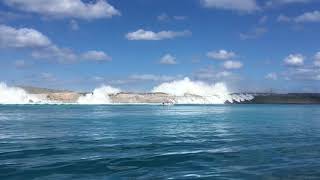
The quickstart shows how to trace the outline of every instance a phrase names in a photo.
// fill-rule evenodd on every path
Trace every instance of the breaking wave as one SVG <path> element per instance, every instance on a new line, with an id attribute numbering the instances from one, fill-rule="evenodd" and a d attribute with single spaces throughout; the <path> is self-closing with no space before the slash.
<path id="1" fill-rule="evenodd" d="M 150 102 L 150 104 L 164 103 L 181 104 L 223 104 L 227 102 L 233 103 L 252 100 L 254 98 L 252 95 L 244 94 L 231 94 L 224 83 L 209 84 L 201 81 L 193 81 L 188 78 L 183 78 L 185 79 L 163 83 L 155 87 L 150 91 L 153 93 L 165 93 L 168 95 L 155 95 L 145 94 L 144 98 L 142 94 L 131 94 L 127 96 L 122 96 L 121 100 L 126 103 L 126 98 L 124 101 L 123 97 L 128 98 L 127 102 L 133 102 L 144 104 L 149 104 L 145 102 Z M 74 93 L 74 96 L 70 96 L 59 93 L 52 96 L 45 93 L 41 94 L 30 94 L 23 89 L 18 87 L 12 87 L 0 82 L 0 104 L 86 104 L 90 105 L 113 104 L 117 103 L 117 96 L 113 97 L 111 96 L 122 92 L 120 89 L 104 85 L 93 90 L 93 92 L 80 95 L 80 93 Z M 68 99 L 68 97 L 72 98 L 75 97 L 75 99 Z M 61 97 L 67 97 L 67 99 L 60 98 Z M 51 99 L 57 99 L 59 100 L 55 101 Z M 58 98 L 51 98 L 56 97 Z"/>
<path id="2" fill-rule="evenodd" d="M 160 92 L 169 94 L 175 96 L 174 99 L 175 103 L 180 104 L 223 104 L 227 102 L 233 103 L 234 101 L 239 102 L 245 101 L 253 99 L 254 96 L 241 94 L 242 95 L 231 95 L 228 89 L 224 83 L 209 84 L 199 81 L 192 81 L 187 77 L 182 80 L 174 81 L 161 84 L 153 88 L 152 92 L 157 93 L 155 92 Z"/>
<path id="3" fill-rule="evenodd" d="M 113 94 L 117 94 L 117 93 L 121 92 L 121 90 L 110 86 L 106 86 L 104 85 L 100 87 L 95 89 L 92 93 L 89 93 L 84 96 L 79 97 L 77 103 L 82 104 L 112 104 L 111 100 L 109 95 Z"/>
<path id="4" fill-rule="evenodd" d="M 35 95 L 31 95 L 21 88 L 15 87 L 10 87 L 5 84 L 6 83 L 0 83 L 0 104 L 24 104 L 39 103 L 43 103 L 46 101 Z"/>

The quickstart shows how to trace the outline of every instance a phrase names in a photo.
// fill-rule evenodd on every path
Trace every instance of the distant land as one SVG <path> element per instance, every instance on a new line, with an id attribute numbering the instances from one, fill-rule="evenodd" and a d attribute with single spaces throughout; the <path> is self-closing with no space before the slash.
<path id="1" fill-rule="evenodd" d="M 255 93 L 257 94 L 253 94 L 254 98 L 253 100 L 240 102 L 242 104 L 320 104 L 320 93 L 291 93 L 285 94 L 267 93 Z"/>
<path id="2" fill-rule="evenodd" d="M 268 93 L 244 93 L 249 94 L 255 96 L 251 101 L 233 102 L 236 104 L 320 104 L 320 93 L 290 93 L 286 94 Z M 140 93 L 123 92 L 109 95 L 112 103 L 163 103 L 174 96 L 164 93 Z M 78 98 L 88 93 L 89 92 L 78 92 L 66 90 L 57 90 L 53 89 L 41 88 L 26 86 L 18 86 L 25 90 L 28 94 L 32 94 L 47 98 L 48 100 L 55 101 L 59 101 L 65 103 L 73 103 L 77 102 Z M 233 93 L 233 95 L 239 95 L 242 93 Z M 229 105 L 231 103 L 225 102 Z"/>

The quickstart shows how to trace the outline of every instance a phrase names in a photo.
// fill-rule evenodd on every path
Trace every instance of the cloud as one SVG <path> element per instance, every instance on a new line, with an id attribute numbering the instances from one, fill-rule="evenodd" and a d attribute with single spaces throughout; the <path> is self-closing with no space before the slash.
<path id="1" fill-rule="evenodd" d="M 259 24 L 265 24 L 268 20 L 268 16 L 262 16 L 259 20 Z"/>
<path id="2" fill-rule="evenodd" d="M 320 67 L 320 52 L 317 52 L 314 57 L 314 65 L 318 67 Z"/>
<path id="3" fill-rule="evenodd" d="M 27 15 L 14 12 L 6 11 L 0 11 L 0 22 L 11 21 L 13 20 L 26 19 L 31 17 Z"/>
<path id="4" fill-rule="evenodd" d="M 79 26 L 78 22 L 74 20 L 71 20 L 69 23 L 71 30 L 75 31 L 79 30 L 80 27 Z"/>
<path id="5" fill-rule="evenodd" d="M 286 64 L 292 67 L 293 68 L 289 68 L 285 71 L 282 74 L 286 80 L 290 80 L 309 81 L 320 81 L 320 52 L 318 52 L 313 56 L 314 64 L 312 65 L 304 65 L 304 62 L 305 58 L 303 55 L 299 54 L 292 54 L 290 55 L 284 60 Z"/>
<path id="6" fill-rule="evenodd" d="M 134 74 L 136 75 L 132 75 L 128 78 L 132 80 L 145 81 L 171 81 L 176 79 L 178 77 L 172 76 L 162 75 L 146 74 Z"/>
<path id="7" fill-rule="evenodd" d="M 104 52 L 102 51 L 90 50 L 92 51 L 88 51 L 82 54 L 83 59 L 93 61 L 108 61 L 112 60 L 112 58 Z"/>
<path id="8" fill-rule="evenodd" d="M 174 20 L 180 21 L 185 20 L 188 18 L 185 16 L 172 16 L 172 17 L 167 14 L 167 13 L 164 13 L 160 14 L 158 17 L 157 15 L 157 20 L 160 21 L 164 22 Z"/>
<path id="9" fill-rule="evenodd" d="M 256 11 L 260 9 L 255 0 L 201 0 L 201 4 L 205 7 L 208 8 L 212 8 L 228 10 L 232 10 L 244 12 L 251 12 Z"/>
<path id="10" fill-rule="evenodd" d="M 320 11 L 315 11 L 311 12 L 307 12 L 295 18 L 294 20 L 299 23 L 304 22 L 320 22 Z"/>
<path id="11" fill-rule="evenodd" d="M 218 72 L 216 75 L 217 78 L 222 78 L 229 77 L 233 74 L 231 72 L 227 71 L 220 71 L 222 72 Z"/>
<path id="12" fill-rule="evenodd" d="M 275 2 L 287 4 L 290 3 L 303 3 L 310 2 L 313 0 L 272 0 Z"/>
<path id="13" fill-rule="evenodd" d="M 50 73 L 45 72 L 40 74 L 40 79 L 41 79 L 48 82 L 52 82 L 57 81 L 57 79 L 54 75 Z"/>
<path id="14" fill-rule="evenodd" d="M 157 17 L 158 20 L 161 21 L 169 21 L 170 19 L 169 15 L 165 13 L 163 13 L 158 16 Z"/>
<path id="15" fill-rule="evenodd" d="M 176 20 L 181 20 L 179 21 L 183 20 L 186 20 L 187 18 L 187 16 L 173 16 L 173 19 Z"/>
<path id="16" fill-rule="evenodd" d="M 0 25 L 0 47 L 3 48 L 33 48 L 46 47 L 52 44 L 51 43 L 51 42 L 48 37 L 47 37 L 40 32 L 34 29 L 26 28 L 17 29 L 9 26 L 4 25 Z"/>
<path id="17" fill-rule="evenodd" d="M 222 70 L 224 71 L 215 70 L 209 67 L 210 68 L 202 68 L 194 73 L 194 77 L 197 79 L 204 80 L 219 80 L 233 76 L 233 73 L 228 71 Z"/>
<path id="18" fill-rule="evenodd" d="M 61 48 L 55 45 L 51 45 L 49 46 L 44 48 L 33 50 L 31 54 L 33 58 L 38 59 L 53 59 L 58 61 L 59 62 L 64 63 L 68 63 L 75 62 L 76 61 L 78 57 L 76 53 L 72 52 L 74 51 L 68 48 Z"/>
<path id="19" fill-rule="evenodd" d="M 299 67 L 297 68 L 292 68 L 285 72 L 283 74 L 285 78 L 285 79 L 290 80 L 301 80 L 306 81 L 304 80 L 313 81 L 320 81 L 320 69 L 316 67 L 302 67 L 304 68 Z"/>
<path id="20" fill-rule="evenodd" d="M 271 0 L 267 1 L 266 5 L 268 6 L 272 6 L 283 5 L 297 3 L 306 3 L 314 1 L 315 0 Z"/>
<path id="21" fill-rule="evenodd" d="M 289 17 L 285 15 L 282 14 L 278 16 L 277 21 L 280 22 L 287 22 L 304 23 L 316 23 L 320 22 L 320 11 L 313 11 L 311 12 L 306 12 L 298 16 L 294 17 Z"/>
<path id="22" fill-rule="evenodd" d="M 172 31 L 162 31 L 158 32 L 148 31 L 141 29 L 138 30 L 134 32 L 131 32 L 126 35 L 126 38 L 129 40 L 159 40 L 172 39 L 178 37 L 183 37 L 191 35 L 191 32 L 187 30 L 178 32 Z"/>
<path id="23" fill-rule="evenodd" d="M 163 56 L 160 61 L 160 64 L 173 65 L 177 64 L 176 57 L 175 57 L 170 54 L 167 54 Z"/>
<path id="24" fill-rule="evenodd" d="M 169 21 L 170 19 L 169 15 L 167 13 L 163 13 L 161 14 L 157 17 L 158 21 Z"/>
<path id="25" fill-rule="evenodd" d="M 184 76 L 179 75 L 169 76 L 171 75 L 167 75 L 149 74 L 133 74 L 123 78 L 118 79 L 114 78 L 96 77 L 92 77 L 91 80 L 99 81 L 103 81 L 107 83 L 108 84 L 115 85 L 119 85 L 123 86 L 124 85 L 128 87 L 129 83 L 131 88 L 141 83 L 145 85 L 146 81 L 148 83 L 155 83 L 171 81 L 178 79 L 180 79 Z"/>
<path id="26" fill-rule="evenodd" d="M 277 73 L 268 73 L 265 77 L 266 79 L 273 80 L 277 80 L 278 78 L 278 77 Z"/>
<path id="27" fill-rule="evenodd" d="M 95 76 L 91 78 L 93 81 L 100 82 L 105 81 L 105 78 L 99 76 Z"/>
<path id="28" fill-rule="evenodd" d="M 4 25 L 0 25 L 0 48 L 26 48 L 32 50 L 32 56 L 36 58 L 47 58 L 52 57 L 67 60 L 76 59 L 76 55 L 70 50 L 65 48 L 60 48 L 52 43 L 50 39 L 46 36 L 40 32 L 34 29 L 29 28 L 25 28 L 17 29 L 16 28 Z"/>
<path id="29" fill-rule="evenodd" d="M 238 61 L 232 61 L 228 60 L 230 61 L 226 61 L 223 65 L 225 69 L 231 69 L 229 70 L 234 69 L 239 69 L 243 67 L 243 66 L 242 62 Z"/>
<path id="30" fill-rule="evenodd" d="M 235 73 L 228 70 L 217 68 L 211 67 L 213 66 L 207 66 L 209 67 L 201 68 L 192 73 L 191 77 L 196 80 L 198 80 L 208 82 L 225 82 L 229 85 L 233 85 L 238 83 L 242 78 L 240 74 Z"/>
<path id="31" fill-rule="evenodd" d="M 4 3 L 11 7 L 16 8 L 23 11 L 40 14 L 46 16 L 57 18 L 70 18 L 85 19 L 89 20 L 91 19 L 106 18 L 110 18 L 113 16 L 120 15 L 120 12 L 111 5 L 105 0 L 98 0 L 94 3 L 85 3 L 81 0 L 50 0 L 46 1 L 42 0 L 4 0 Z"/>
<path id="32" fill-rule="evenodd" d="M 231 59 L 237 56 L 236 55 L 235 53 L 231 51 L 229 52 L 226 50 L 222 50 L 224 49 L 216 51 L 211 51 L 207 53 L 207 57 L 212 58 L 210 59 L 225 60 Z"/>
<path id="33" fill-rule="evenodd" d="M 21 69 L 26 67 L 27 65 L 26 61 L 24 60 L 17 60 L 14 62 L 14 66 L 17 68 Z"/>
<path id="34" fill-rule="evenodd" d="M 112 59 L 107 54 L 101 51 L 89 51 L 81 54 L 75 53 L 72 49 L 68 48 L 62 48 L 52 43 L 50 39 L 46 36 L 40 32 L 34 29 L 28 28 L 21 28 L 19 29 L 12 27 L 4 25 L 0 25 L 0 48 L 9 48 L 20 49 L 22 48 L 31 50 L 31 57 L 38 59 L 52 59 L 65 63 L 75 62 L 78 60 L 86 60 L 103 61 Z"/>
<path id="35" fill-rule="evenodd" d="M 34 50 L 31 54 L 33 58 L 38 59 L 52 59 L 56 60 L 61 63 L 73 63 L 78 62 L 84 60 L 84 61 L 88 61 L 103 62 L 110 61 L 112 58 L 104 52 L 100 51 L 97 51 L 93 50 L 85 52 L 81 54 L 75 53 L 72 49 L 66 48 L 60 48 L 54 45 L 53 45 L 46 48 Z"/>
<path id="36" fill-rule="evenodd" d="M 290 22 L 293 20 L 291 18 L 285 15 L 281 14 L 280 14 L 277 19 L 278 22 Z"/>
<path id="37" fill-rule="evenodd" d="M 256 27 L 258 28 L 254 28 L 250 31 L 246 33 L 240 33 L 240 38 L 241 40 L 256 39 L 260 37 L 269 31 L 268 30 L 268 29 L 261 27 Z"/>
<path id="38" fill-rule="evenodd" d="M 303 55 L 299 54 L 291 54 L 284 59 L 284 63 L 289 66 L 294 66 L 298 67 L 299 66 L 303 66 L 304 64 L 305 57 Z"/>

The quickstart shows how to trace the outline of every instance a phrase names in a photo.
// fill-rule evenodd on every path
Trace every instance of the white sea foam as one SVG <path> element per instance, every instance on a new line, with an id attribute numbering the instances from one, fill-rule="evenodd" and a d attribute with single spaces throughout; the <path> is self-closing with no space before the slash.
<path id="1" fill-rule="evenodd" d="M 167 100 L 175 104 L 223 104 L 227 102 L 233 103 L 234 102 L 239 102 L 251 100 L 254 98 L 252 95 L 240 94 L 230 94 L 227 87 L 224 83 L 208 84 L 204 82 L 198 81 L 193 81 L 188 78 L 184 78 L 183 80 L 180 80 L 164 83 L 157 86 L 152 89 L 152 92 L 158 92 L 167 93 L 173 97 Z M 49 101 L 46 97 L 46 95 L 36 94 L 29 94 L 21 88 L 8 86 L 4 83 L 0 83 L 0 104 L 68 104 L 63 102 Z M 110 99 L 110 95 L 120 93 L 122 90 L 109 86 L 102 86 L 93 90 L 93 92 L 79 97 L 77 101 L 71 104 L 113 104 L 112 100 Z"/>
<path id="2" fill-rule="evenodd" d="M 224 83 L 208 84 L 204 82 L 198 81 L 192 81 L 187 77 L 182 80 L 173 81 L 161 84 L 153 88 L 152 92 L 160 92 L 169 94 L 175 96 L 174 99 L 177 104 L 223 104 L 227 102 L 233 103 L 234 101 L 239 102 L 247 100 L 251 100 L 254 98 L 249 95 L 231 95 L 227 87 Z"/>
<path id="3" fill-rule="evenodd" d="M 112 104 L 112 103 L 110 99 L 109 95 L 114 94 L 121 92 L 121 90 L 110 86 L 106 86 L 104 85 L 100 87 L 95 89 L 92 93 L 89 93 L 84 96 L 79 97 L 78 102 L 80 104 Z"/>
<path id="4" fill-rule="evenodd" d="M 36 96 L 37 95 L 31 95 L 29 94 L 24 90 L 20 88 L 16 87 L 10 87 L 6 85 L 7 84 L 1 82 L 0 85 L 0 104 L 25 104 L 38 103 L 42 103 L 46 102 L 46 100 Z"/>

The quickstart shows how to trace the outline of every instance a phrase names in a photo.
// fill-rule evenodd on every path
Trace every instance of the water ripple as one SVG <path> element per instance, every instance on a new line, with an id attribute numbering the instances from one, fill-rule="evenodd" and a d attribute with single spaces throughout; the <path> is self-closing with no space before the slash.
<path id="1" fill-rule="evenodd" d="M 170 107 L 152 106 L 84 106 L 67 105 L 65 106 L 31 105 L 29 106 L 0 106 L 0 179 L 320 179 L 320 173 L 320 118 L 320 106 L 230 105 L 208 106 L 174 106 Z"/>

